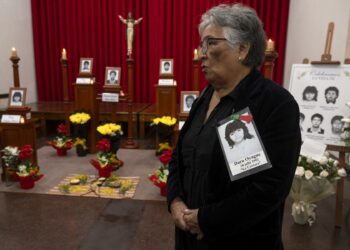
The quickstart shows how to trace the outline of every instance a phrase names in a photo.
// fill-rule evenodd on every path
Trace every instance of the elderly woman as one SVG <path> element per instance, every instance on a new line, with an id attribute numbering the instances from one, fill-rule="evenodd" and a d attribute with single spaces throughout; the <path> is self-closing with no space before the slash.
<path id="1" fill-rule="evenodd" d="M 177 145 L 169 166 L 170 170 L 167 187 L 168 194 L 167 198 L 169 208 L 176 226 L 176 249 L 283 249 L 281 234 L 284 202 L 289 192 L 297 163 L 301 142 L 299 124 L 299 108 L 292 96 L 284 89 L 273 82 L 264 78 L 256 68 L 260 66 L 264 58 L 265 42 L 265 35 L 261 22 L 253 9 L 236 4 L 234 5 L 222 5 L 212 8 L 203 15 L 199 28 L 201 40 L 199 53 L 203 72 L 210 83 L 193 105 L 188 118 L 180 133 Z M 271 168 L 235 181 L 231 182 L 216 130 L 218 122 L 247 107 L 249 107 L 267 153 L 272 164 Z"/>

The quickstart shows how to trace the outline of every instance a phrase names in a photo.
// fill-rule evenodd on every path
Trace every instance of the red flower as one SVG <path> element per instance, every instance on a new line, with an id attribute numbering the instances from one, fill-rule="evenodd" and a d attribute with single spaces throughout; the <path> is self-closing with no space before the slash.
<path id="1" fill-rule="evenodd" d="M 169 149 L 165 151 L 164 152 L 159 158 L 163 165 L 166 165 L 171 161 L 172 157 L 172 151 L 173 150 Z"/>
<path id="2" fill-rule="evenodd" d="M 61 123 L 57 128 L 57 132 L 61 134 L 62 135 L 66 135 L 67 134 L 67 130 L 65 124 Z"/>
<path id="3" fill-rule="evenodd" d="M 19 156 L 21 160 L 24 160 L 30 158 L 31 154 L 33 150 L 31 146 L 32 145 L 26 145 L 22 147 L 19 153 Z"/>
<path id="4" fill-rule="evenodd" d="M 102 140 L 99 140 L 96 146 L 97 149 L 101 151 L 104 151 L 109 152 L 110 150 L 110 143 L 108 139 L 104 138 L 100 139 Z"/>

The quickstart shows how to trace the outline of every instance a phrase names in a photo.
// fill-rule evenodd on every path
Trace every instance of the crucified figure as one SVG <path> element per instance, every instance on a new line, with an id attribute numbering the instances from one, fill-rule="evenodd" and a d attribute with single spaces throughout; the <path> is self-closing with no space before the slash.
<path id="1" fill-rule="evenodd" d="M 125 19 L 120 15 L 118 15 L 119 19 L 126 25 L 127 45 L 127 55 L 130 56 L 131 56 L 132 52 L 132 47 L 134 32 L 134 26 L 141 22 L 143 18 L 142 17 L 136 20 L 133 17 L 132 13 L 130 12 L 128 13 L 128 17 L 129 18 Z"/>

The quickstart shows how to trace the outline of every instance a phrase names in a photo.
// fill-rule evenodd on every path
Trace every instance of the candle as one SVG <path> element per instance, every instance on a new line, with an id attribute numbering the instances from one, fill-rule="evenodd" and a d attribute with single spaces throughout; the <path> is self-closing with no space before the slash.
<path id="1" fill-rule="evenodd" d="M 274 49 L 274 40 L 273 42 L 270 38 L 267 43 L 267 46 L 266 50 L 269 51 L 274 51 L 275 47 Z"/>
<path id="2" fill-rule="evenodd" d="M 66 49 L 63 49 L 62 51 L 62 55 L 61 59 L 62 59 L 66 60 L 67 58 L 67 56 Z"/>
<path id="3" fill-rule="evenodd" d="M 11 56 L 13 57 L 17 57 L 17 51 L 15 47 L 13 47 L 12 50 Z"/>
<path id="4" fill-rule="evenodd" d="M 198 52 L 196 48 L 194 51 L 194 58 L 192 59 L 197 60 L 198 60 Z"/>

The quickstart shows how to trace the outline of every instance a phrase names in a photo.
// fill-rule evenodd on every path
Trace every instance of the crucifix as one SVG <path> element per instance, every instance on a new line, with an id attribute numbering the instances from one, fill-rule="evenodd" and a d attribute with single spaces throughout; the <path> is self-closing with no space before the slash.
<path id="1" fill-rule="evenodd" d="M 132 54 L 132 45 L 133 41 L 134 31 L 135 26 L 141 22 L 143 18 L 142 17 L 136 20 L 133 18 L 133 14 L 130 12 L 128 13 L 128 17 L 129 18 L 125 19 L 120 15 L 118 15 L 119 19 L 126 25 L 127 45 L 127 54 L 130 58 Z"/>

